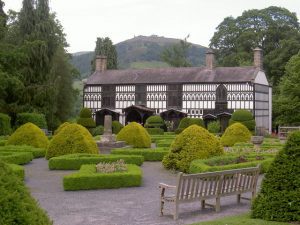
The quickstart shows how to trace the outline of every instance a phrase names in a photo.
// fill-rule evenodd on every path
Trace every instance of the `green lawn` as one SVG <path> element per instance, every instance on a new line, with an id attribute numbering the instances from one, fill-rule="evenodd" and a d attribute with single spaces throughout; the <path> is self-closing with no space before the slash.
<path id="1" fill-rule="evenodd" d="M 251 219 L 249 214 L 242 214 L 240 215 L 227 217 L 220 219 L 211 221 L 196 223 L 192 225 L 290 225 L 292 224 L 279 222 L 268 221 L 257 219 Z"/>

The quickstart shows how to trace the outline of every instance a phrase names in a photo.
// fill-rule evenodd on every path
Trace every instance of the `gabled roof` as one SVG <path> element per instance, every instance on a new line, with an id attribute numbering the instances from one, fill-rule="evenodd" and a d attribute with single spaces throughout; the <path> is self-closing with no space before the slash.
<path id="1" fill-rule="evenodd" d="M 107 70 L 103 72 L 96 71 L 88 78 L 86 83 L 87 85 L 100 84 L 157 84 L 180 83 L 222 83 L 245 82 L 252 82 L 256 79 L 257 74 L 260 70 L 258 68 L 251 66 L 247 67 L 217 67 L 212 70 L 205 67 L 194 67 L 172 68 L 141 69 L 113 70 Z"/>

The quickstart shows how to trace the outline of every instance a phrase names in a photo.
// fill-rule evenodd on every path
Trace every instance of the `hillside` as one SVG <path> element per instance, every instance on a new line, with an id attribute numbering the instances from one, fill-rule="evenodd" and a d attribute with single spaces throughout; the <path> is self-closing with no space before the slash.
<path id="1" fill-rule="evenodd" d="M 118 55 L 118 66 L 120 69 L 133 68 L 155 68 L 168 67 L 169 65 L 161 61 L 160 55 L 163 50 L 171 45 L 179 42 L 179 39 L 161 37 L 159 36 L 154 35 L 150 36 L 138 36 L 128 40 L 116 44 L 116 48 Z M 79 52 L 73 54 L 72 63 L 80 72 L 82 78 L 87 77 L 91 72 L 91 61 L 93 58 L 93 52 Z M 191 47 L 188 53 L 188 58 L 193 66 L 199 66 L 204 64 L 205 58 L 205 54 L 206 48 L 202 46 L 198 45 L 192 43 Z"/>

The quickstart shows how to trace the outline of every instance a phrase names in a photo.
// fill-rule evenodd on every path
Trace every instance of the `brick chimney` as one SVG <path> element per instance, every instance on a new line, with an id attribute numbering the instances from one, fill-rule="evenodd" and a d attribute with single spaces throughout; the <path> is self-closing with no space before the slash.
<path id="1" fill-rule="evenodd" d="M 263 70 L 263 56 L 262 49 L 261 49 L 257 47 L 253 50 L 254 52 L 254 65 L 255 67 Z"/>
<path id="2" fill-rule="evenodd" d="M 214 53 L 212 49 L 208 49 L 206 53 L 206 67 L 211 70 L 214 68 L 215 64 L 215 60 Z"/>
<path id="3" fill-rule="evenodd" d="M 96 61 L 95 63 L 96 71 L 103 72 L 107 69 L 107 57 L 102 55 L 98 55 L 97 57 L 96 55 Z"/>

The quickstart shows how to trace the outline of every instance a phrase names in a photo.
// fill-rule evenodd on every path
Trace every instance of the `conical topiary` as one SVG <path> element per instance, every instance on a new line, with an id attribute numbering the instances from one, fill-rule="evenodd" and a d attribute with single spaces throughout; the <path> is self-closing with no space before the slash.
<path id="1" fill-rule="evenodd" d="M 67 154 L 78 153 L 86 153 L 97 154 L 99 150 L 98 149 L 97 145 L 92 136 L 87 129 L 80 125 L 76 124 L 70 124 L 65 126 L 61 131 L 54 135 L 50 143 L 46 153 L 46 158 L 48 159 L 53 157 Z"/>
<path id="2" fill-rule="evenodd" d="M 251 138 L 251 133 L 247 128 L 247 127 L 240 123 L 235 123 L 231 125 L 230 125 L 225 131 L 220 140 L 222 145 L 225 146 L 233 146 L 235 143 L 240 142 L 249 142 Z"/>
<path id="3" fill-rule="evenodd" d="M 191 161 L 195 159 L 205 159 L 214 156 L 218 156 L 224 153 L 223 149 L 218 139 L 214 135 L 210 133 L 205 129 L 197 125 L 192 125 L 187 128 L 175 138 L 174 142 L 171 144 L 170 151 L 164 158 L 162 162 L 165 168 L 179 170 L 183 172 L 188 172 Z"/>
<path id="4" fill-rule="evenodd" d="M 268 171 L 263 180 L 260 193 L 254 201 L 252 207 L 252 218 L 260 218 L 265 220 L 284 221 L 300 221 L 300 130 L 289 135 L 287 142 L 282 150 L 278 154 L 270 166 Z"/>
<path id="5" fill-rule="evenodd" d="M 121 130 L 117 135 L 117 140 L 121 141 L 125 141 L 128 145 L 132 145 L 135 148 L 147 148 L 151 146 L 151 140 L 150 136 L 144 127 L 139 124 L 135 122 L 131 122 L 131 123 L 127 125 L 123 128 Z"/>
<path id="6" fill-rule="evenodd" d="M 254 131 L 256 125 L 255 120 L 251 112 L 247 110 L 241 109 L 240 110 L 236 110 L 232 115 L 230 120 L 229 121 L 229 125 L 231 125 L 238 122 L 241 123 L 247 127 L 250 131 Z"/>
<path id="7" fill-rule="evenodd" d="M 47 148 L 49 143 L 48 139 L 43 131 L 38 127 L 32 123 L 26 123 L 18 128 L 9 138 L 7 142 L 7 145 L 27 145 L 32 146 L 38 148 Z"/>
<path id="8" fill-rule="evenodd" d="M 66 122 L 65 122 L 62 124 L 55 130 L 54 135 L 58 134 L 62 129 L 71 124 L 72 123 Z"/>
<path id="9" fill-rule="evenodd" d="M 89 129 L 89 128 L 93 128 L 96 127 L 96 124 L 93 118 L 92 117 L 92 113 L 90 109 L 86 108 L 82 108 L 80 112 L 79 118 L 77 119 L 77 123 Z"/>

